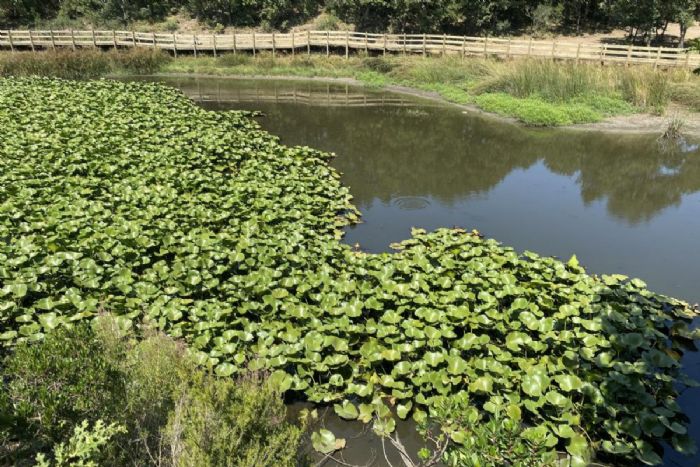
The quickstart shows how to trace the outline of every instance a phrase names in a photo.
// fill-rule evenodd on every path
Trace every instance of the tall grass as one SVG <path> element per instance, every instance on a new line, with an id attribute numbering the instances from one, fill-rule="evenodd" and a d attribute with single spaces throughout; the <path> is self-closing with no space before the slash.
<path id="1" fill-rule="evenodd" d="M 473 90 L 477 94 L 492 92 L 502 92 L 519 98 L 538 97 L 548 102 L 559 103 L 580 99 L 586 96 L 604 97 L 621 99 L 643 110 L 661 112 L 667 105 L 671 96 L 671 89 L 674 83 L 683 82 L 689 79 L 688 73 L 684 71 L 655 70 L 651 67 L 639 66 L 632 67 L 610 66 L 606 67 L 590 64 L 560 63 L 549 60 L 524 60 L 497 67 L 494 74 L 476 85 Z"/>
<path id="2" fill-rule="evenodd" d="M 84 79 L 100 77 L 113 73 L 146 74 L 158 71 L 170 58 L 168 54 L 150 49 L 140 49 L 136 48 L 123 51 L 103 51 L 94 49 L 75 51 L 62 50 L 56 51 L 0 53 L 0 76 L 48 76 L 69 79 Z"/>

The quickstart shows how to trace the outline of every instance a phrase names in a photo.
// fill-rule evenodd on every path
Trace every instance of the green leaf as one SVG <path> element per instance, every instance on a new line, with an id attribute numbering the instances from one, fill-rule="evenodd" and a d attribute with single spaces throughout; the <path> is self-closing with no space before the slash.
<path id="1" fill-rule="evenodd" d="M 312 433 L 311 438 L 313 448 L 318 452 L 325 454 L 329 454 L 342 449 L 345 447 L 346 443 L 344 439 L 336 439 L 335 435 L 330 431 L 326 429 L 322 429 L 317 432 Z"/>
<path id="2" fill-rule="evenodd" d="M 334 407 L 336 413 L 342 418 L 349 420 L 353 420 L 358 418 L 359 413 L 356 407 L 349 401 L 345 400 L 340 404 L 335 404 Z"/>

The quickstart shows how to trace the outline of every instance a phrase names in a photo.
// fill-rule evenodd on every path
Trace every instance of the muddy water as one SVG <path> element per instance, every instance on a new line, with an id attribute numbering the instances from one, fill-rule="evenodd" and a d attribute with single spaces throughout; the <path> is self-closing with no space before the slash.
<path id="1" fill-rule="evenodd" d="M 655 135 L 624 135 L 577 131 L 528 129 L 429 101 L 354 87 L 311 82 L 178 78 L 164 80 L 180 88 L 208 109 L 257 109 L 264 113 L 259 122 L 289 145 L 305 145 L 337 153 L 334 161 L 363 216 L 363 223 L 348 229 L 345 241 L 372 252 L 389 250 L 389 244 L 409 237 L 411 226 L 432 229 L 443 226 L 459 226 L 476 229 L 515 248 L 565 258 L 575 254 L 591 273 L 620 273 L 644 279 L 651 289 L 693 302 L 700 302 L 700 150 L 691 141 L 669 150 L 658 147 Z M 379 442 L 357 433 L 360 427 L 327 416 L 326 425 L 349 441 L 344 460 L 362 465 L 375 455 L 377 465 L 385 465 Z M 691 390 L 681 396 L 681 404 L 692 419 L 691 434 L 700 441 L 700 390 Z M 700 357 L 696 353 L 684 359 L 685 371 L 700 380 Z M 668 454 L 665 459 L 667 465 L 698 466 L 700 456 L 690 459 Z M 416 452 L 419 441 L 405 425 L 401 433 L 411 451 Z"/>

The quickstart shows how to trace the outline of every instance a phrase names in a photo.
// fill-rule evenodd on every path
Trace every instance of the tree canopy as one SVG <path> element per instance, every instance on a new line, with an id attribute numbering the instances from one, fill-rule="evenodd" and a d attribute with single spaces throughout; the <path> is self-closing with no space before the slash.
<path id="1" fill-rule="evenodd" d="M 172 14 L 183 12 L 211 25 L 250 27 L 258 26 L 284 30 L 304 22 L 324 11 L 364 31 L 387 31 L 413 33 L 499 34 L 532 30 L 565 30 L 577 32 L 612 27 L 623 27 L 628 30 L 630 39 L 648 44 L 657 39 L 664 38 L 669 23 L 678 23 L 680 27 L 679 45 L 683 46 L 686 30 L 698 16 L 700 0 L 399 0 L 121 0 L 0 0 L 0 27 L 32 26 L 47 20 L 85 18 L 97 24 L 116 23 L 127 24 L 137 21 L 162 21 Z"/>

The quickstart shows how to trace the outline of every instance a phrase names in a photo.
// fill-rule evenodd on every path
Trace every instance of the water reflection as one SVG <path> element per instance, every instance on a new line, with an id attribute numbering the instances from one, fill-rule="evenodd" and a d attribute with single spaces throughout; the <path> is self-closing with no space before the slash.
<path id="1" fill-rule="evenodd" d="M 686 144 L 678 151 L 657 151 L 656 137 L 582 132 L 559 132 L 530 130 L 508 124 L 496 124 L 488 118 L 456 118 L 460 111 L 401 95 L 359 90 L 350 86 L 305 82 L 235 81 L 233 86 L 227 86 L 232 80 L 178 79 L 175 84 L 191 96 L 211 108 L 228 108 L 232 103 L 266 112 L 265 126 L 291 144 L 301 144 L 337 151 L 343 156 L 337 162 L 360 207 L 375 199 L 388 202 L 395 197 L 432 197 L 446 203 L 489 191 L 514 170 L 527 168 L 541 160 L 553 173 L 577 177 L 583 202 L 588 204 L 601 200 L 605 201 L 610 214 L 631 224 L 648 221 L 665 208 L 679 204 L 683 195 L 700 191 L 700 157 L 697 144 Z M 300 105 L 314 108 L 300 110 Z"/>

